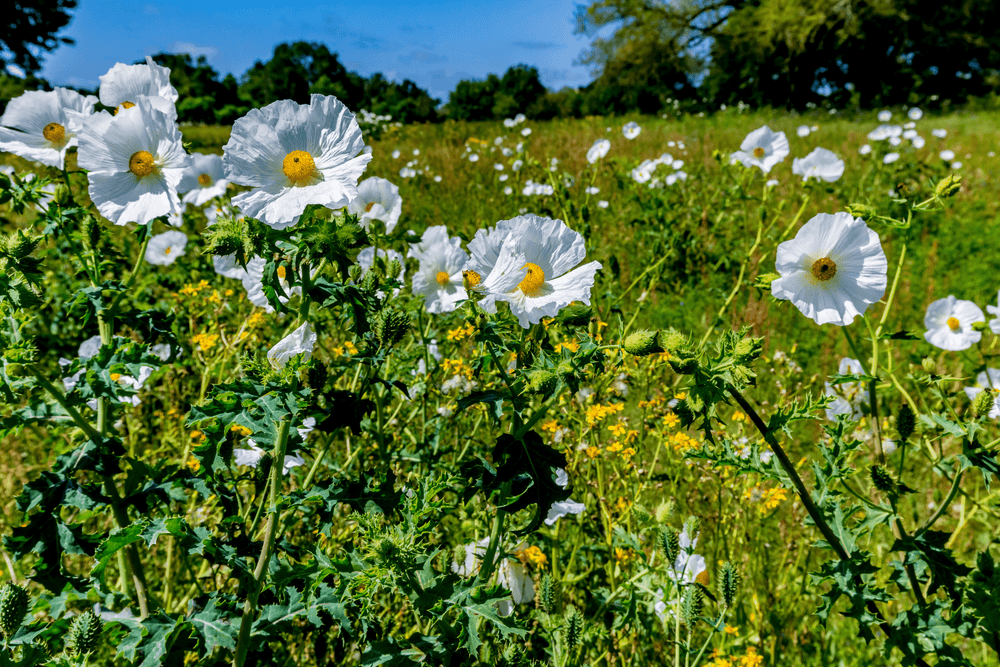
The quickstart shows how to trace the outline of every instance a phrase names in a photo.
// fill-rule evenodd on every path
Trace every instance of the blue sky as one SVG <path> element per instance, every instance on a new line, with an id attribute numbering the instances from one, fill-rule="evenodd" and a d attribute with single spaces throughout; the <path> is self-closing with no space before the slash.
<path id="1" fill-rule="evenodd" d="M 590 79 L 588 68 L 572 64 L 589 44 L 587 37 L 573 34 L 575 0 L 472 0 L 462 1 L 350 0 L 324 5 L 303 2 L 247 0 L 148 2 L 141 0 L 81 0 L 69 27 L 62 34 L 76 40 L 75 46 L 63 46 L 45 57 L 42 75 L 56 85 L 97 87 L 99 77 L 117 62 L 131 62 L 160 51 L 205 55 L 215 69 L 240 75 L 257 60 L 268 60 L 275 44 L 286 41 L 303 40 L 323 42 L 339 54 L 346 67 L 366 76 L 378 71 L 395 80 L 410 79 L 444 101 L 457 80 L 504 72 L 511 65 L 524 63 L 538 67 L 543 83 L 550 88 L 585 85 Z"/>

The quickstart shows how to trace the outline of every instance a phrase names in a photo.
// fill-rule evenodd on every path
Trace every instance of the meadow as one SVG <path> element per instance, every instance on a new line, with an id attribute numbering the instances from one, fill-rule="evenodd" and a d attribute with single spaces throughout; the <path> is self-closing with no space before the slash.
<path id="1" fill-rule="evenodd" d="M 1000 260 L 991 245 L 1000 235 L 998 113 L 960 111 L 946 116 L 829 112 L 802 115 L 731 109 L 713 115 L 420 125 L 362 124 L 372 157 L 360 179 L 379 177 L 398 187 L 398 197 L 300 210 L 292 227 L 248 221 L 231 208 L 241 185 L 172 216 L 112 224 L 72 151 L 62 171 L 3 154 L 15 174 L 4 185 L 4 361 L 0 459 L 6 576 L 28 593 L 0 592 L 1 664 L 165 665 L 509 664 L 752 667 L 763 665 L 989 665 L 1000 655 L 1000 573 L 996 569 L 998 403 L 992 386 L 997 334 L 982 311 L 998 307 Z M 818 215 L 848 212 L 868 225 L 888 261 L 883 292 L 848 326 L 817 322 L 774 294 L 777 249 Z M 600 265 L 585 296 L 540 317 L 476 291 L 490 276 L 436 252 L 476 259 L 477 231 L 531 214 L 566 223 L 555 233 Z M 786 135 L 790 153 L 767 171 L 731 159 L 750 133 L 765 125 Z M 843 160 L 843 175 L 831 181 L 793 175 L 793 162 L 819 146 Z M 179 129 L 189 152 L 219 154 L 235 134 L 229 127 L 186 126 Z M 979 318 L 954 310 L 947 326 L 924 323 L 929 306 L 951 295 L 979 306 Z M 876 126 L 907 123 L 925 143 L 868 138 Z M 538 294 L 522 246 L 515 291 Z M 185 237 L 149 254 L 165 230 Z M 611 142 L 602 157 L 587 159 L 602 138 Z"/>

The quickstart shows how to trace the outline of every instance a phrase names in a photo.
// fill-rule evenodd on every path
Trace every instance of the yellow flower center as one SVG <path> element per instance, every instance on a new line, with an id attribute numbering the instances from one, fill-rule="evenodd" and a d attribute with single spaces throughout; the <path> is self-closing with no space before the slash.
<path id="1" fill-rule="evenodd" d="M 764 157 L 766 153 L 764 147 L 755 147 L 752 152 L 754 157 L 759 159 Z"/>
<path id="2" fill-rule="evenodd" d="M 114 114 L 116 115 L 123 109 L 128 109 L 134 107 L 135 105 L 134 103 L 129 101 L 124 101 L 120 106 L 116 108 Z"/>
<path id="3" fill-rule="evenodd" d="M 287 154 L 283 161 L 282 170 L 286 177 L 295 185 L 306 185 L 313 179 L 316 168 L 314 159 L 308 152 L 297 150 Z"/>
<path id="4" fill-rule="evenodd" d="M 476 287 L 481 283 L 482 279 L 481 275 L 477 271 L 467 270 L 463 272 L 463 281 L 467 287 Z"/>
<path id="5" fill-rule="evenodd" d="M 824 257 L 815 261 L 812 266 L 811 271 L 814 277 L 821 281 L 827 281 L 835 276 L 837 270 L 836 263 L 828 257 Z"/>
<path id="6" fill-rule="evenodd" d="M 450 281 L 450 277 L 448 273 L 444 271 L 439 271 L 436 275 L 436 280 L 439 284 L 443 286 L 447 285 Z"/>
<path id="7" fill-rule="evenodd" d="M 541 289 L 545 281 L 545 276 L 544 272 L 538 265 L 529 262 L 522 268 L 526 268 L 527 272 L 525 278 L 519 283 L 518 288 L 527 296 L 535 296 Z"/>
<path id="8" fill-rule="evenodd" d="M 54 122 L 48 124 L 44 127 L 42 132 L 43 136 L 47 141 L 55 143 L 61 142 L 65 136 L 65 129 L 63 125 Z"/>
<path id="9" fill-rule="evenodd" d="M 698 574 L 696 577 L 696 582 L 702 585 L 707 587 L 710 582 L 710 576 L 707 569 Z"/>
<path id="10" fill-rule="evenodd" d="M 147 177 L 156 170 L 154 159 L 151 153 L 143 150 L 135 153 L 130 157 L 129 164 L 129 170 L 139 178 Z"/>
<path id="11" fill-rule="evenodd" d="M 376 202 L 371 202 L 366 205 L 365 210 L 366 213 L 371 211 L 371 210 L 375 205 Z"/>
<path id="12" fill-rule="evenodd" d="M 197 180 L 200 186 L 205 187 L 212 185 L 213 181 L 210 175 L 203 173 L 198 176 Z"/>
<path id="13" fill-rule="evenodd" d="M 285 280 L 287 273 L 286 268 L 283 266 L 279 266 L 277 269 L 277 274 L 280 280 Z"/>
<path id="14" fill-rule="evenodd" d="M 946 322 L 947 326 L 953 331 L 958 331 L 961 325 L 958 319 L 954 317 L 949 317 Z"/>
<path id="15" fill-rule="evenodd" d="M 168 247 L 164 249 L 164 253 L 165 255 L 169 255 L 171 253 L 172 249 L 173 248 Z"/>

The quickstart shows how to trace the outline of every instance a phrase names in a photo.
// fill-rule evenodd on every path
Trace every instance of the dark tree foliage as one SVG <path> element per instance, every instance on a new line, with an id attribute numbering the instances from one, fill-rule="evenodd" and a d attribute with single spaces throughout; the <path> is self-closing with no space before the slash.
<path id="1" fill-rule="evenodd" d="M 271 60 L 265 62 L 257 61 L 243 76 L 239 91 L 241 98 L 251 106 L 260 107 L 282 99 L 290 99 L 303 104 L 308 102 L 311 94 L 315 93 L 335 96 L 352 109 L 358 108 L 364 97 L 364 78 L 348 70 L 340 61 L 337 53 L 331 51 L 324 44 L 299 41 L 292 43 L 282 43 L 275 46 Z"/>
<path id="2" fill-rule="evenodd" d="M 537 117 L 541 107 L 536 105 L 548 94 L 541 81 L 536 67 L 520 64 L 508 69 L 502 77 L 492 74 L 483 80 L 461 80 L 449 95 L 449 100 L 445 108 L 448 117 L 457 120 L 487 120 L 507 118 L 522 112 L 531 117 Z"/>
<path id="3" fill-rule="evenodd" d="M 230 74 L 220 81 L 218 72 L 209 65 L 205 56 L 199 56 L 195 62 L 189 54 L 174 54 L 160 53 L 153 56 L 153 60 L 159 65 L 167 67 L 171 70 L 171 83 L 178 90 L 179 98 L 177 103 L 178 119 L 182 122 L 213 124 L 231 124 L 234 120 L 247 112 L 250 107 L 239 98 L 237 80 Z"/>
<path id="4" fill-rule="evenodd" d="M 37 73 L 41 68 L 41 57 L 43 52 L 50 52 L 62 44 L 72 44 L 74 40 L 63 37 L 57 37 L 57 33 L 67 26 L 71 19 L 70 11 L 76 8 L 78 0 L 32 0 L 28 2 L 15 0 L 0 10 L 0 70 L 11 64 L 21 68 L 28 75 Z"/>

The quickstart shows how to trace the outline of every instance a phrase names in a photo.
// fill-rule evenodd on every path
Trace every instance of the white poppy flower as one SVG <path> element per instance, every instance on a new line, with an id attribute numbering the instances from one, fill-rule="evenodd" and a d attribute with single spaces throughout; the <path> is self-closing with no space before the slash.
<path id="1" fill-rule="evenodd" d="M 921 109 L 914 107 L 908 110 L 908 116 L 912 121 L 916 121 L 922 119 L 923 113 Z"/>
<path id="2" fill-rule="evenodd" d="M 526 115 L 522 113 L 517 113 L 513 119 L 516 125 L 524 122 L 528 119 L 526 119 Z"/>
<path id="3" fill-rule="evenodd" d="M 183 173 L 181 180 L 178 185 L 178 193 L 184 193 L 182 203 L 189 203 L 195 206 L 202 206 L 213 198 L 223 196 L 226 192 L 229 182 L 224 175 L 221 155 L 215 154 L 193 153 L 190 158 L 190 163 Z"/>
<path id="4" fill-rule="evenodd" d="M 224 277 L 232 279 L 243 280 L 247 275 L 247 270 L 238 264 L 236 259 L 236 255 L 218 256 L 213 256 L 213 265 L 216 273 Z"/>
<path id="5" fill-rule="evenodd" d="M 561 221 L 528 214 L 505 222 L 510 223 L 510 231 L 500 250 L 496 264 L 482 282 L 482 289 L 499 300 L 506 301 L 523 328 L 541 321 L 542 317 L 554 317 L 564 307 L 577 300 L 589 305 L 595 272 L 603 267 L 596 261 L 580 266 L 576 266 L 586 257 L 584 238 Z"/>
<path id="6" fill-rule="evenodd" d="M 274 311 L 267 298 L 263 288 L 263 271 L 267 261 L 260 257 L 254 257 L 247 262 L 245 274 L 238 274 L 236 270 L 237 264 L 233 262 L 234 267 L 230 267 L 234 278 L 239 277 L 246 292 L 250 302 L 270 313 Z M 286 270 L 285 266 L 279 266 L 277 272 L 281 287 L 287 296 L 278 295 L 279 302 L 283 304 L 288 302 L 290 296 L 301 292 L 301 287 L 291 287 L 286 277 Z M 222 267 L 227 267 L 228 263 Z"/>
<path id="7" fill-rule="evenodd" d="M 659 163 L 657 160 L 645 160 L 639 165 L 631 170 L 630 176 L 638 183 L 646 183 L 652 178 L 652 174 L 655 170 Z"/>
<path id="8" fill-rule="evenodd" d="M 853 420 L 858 420 L 863 416 L 862 405 L 868 405 L 870 401 L 868 392 L 861 383 L 842 383 L 834 386 L 826 382 L 825 392 L 826 396 L 833 396 L 834 400 L 826 410 L 826 417 L 831 420 L 835 420 L 838 414 L 849 414 Z M 837 372 L 842 375 L 851 374 L 864 374 L 861 364 L 858 360 L 849 358 L 842 358 Z"/>
<path id="9" fill-rule="evenodd" d="M 174 106 L 179 96 L 177 90 L 171 85 L 169 80 L 170 70 L 155 63 L 150 56 L 146 56 L 146 64 L 130 65 L 118 63 L 105 74 L 99 77 L 101 82 L 99 93 L 101 103 L 108 107 L 115 108 L 123 106 L 127 108 L 138 103 L 140 98 L 152 98 L 150 104 L 162 112 L 176 117 Z"/>
<path id="10" fill-rule="evenodd" d="M 77 135 L 82 125 L 83 119 L 92 114 L 97 98 L 93 96 L 85 96 L 64 88 L 57 88 L 52 91 L 28 91 L 9 101 L 0 121 L 0 150 L 59 169 L 64 168 L 65 156 L 68 149 L 77 145 Z"/>
<path id="11" fill-rule="evenodd" d="M 639 135 L 641 131 L 641 127 L 634 121 L 630 121 L 624 125 L 622 129 L 623 136 L 627 139 L 631 140 L 635 138 Z"/>
<path id="12" fill-rule="evenodd" d="M 942 160 L 949 162 L 954 159 L 955 153 L 951 150 L 948 149 L 940 151 L 939 155 Z"/>
<path id="13" fill-rule="evenodd" d="M 407 257 L 415 258 L 419 261 L 426 252 L 433 246 L 442 242 L 447 242 L 459 247 L 462 240 L 458 237 L 450 238 L 447 229 L 445 225 L 436 225 L 427 228 L 422 235 L 420 242 L 410 244 L 410 248 L 407 252 Z"/>
<path id="14" fill-rule="evenodd" d="M 808 136 L 811 131 L 809 125 L 802 125 L 797 128 L 797 136 L 804 138 Z"/>
<path id="15" fill-rule="evenodd" d="M 947 135 L 947 130 L 943 129 L 935 129 L 931 132 L 934 137 L 940 138 L 945 138 Z"/>
<path id="16" fill-rule="evenodd" d="M 922 136 L 919 135 L 912 137 L 911 142 L 912 146 L 916 149 L 923 148 L 925 144 L 925 140 Z"/>
<path id="17" fill-rule="evenodd" d="M 405 260 L 401 254 L 394 250 L 390 249 L 379 249 L 378 256 L 384 261 L 386 266 L 394 259 L 398 261 L 402 268 L 397 280 L 401 283 L 405 283 Z M 361 250 L 358 254 L 356 261 L 362 270 L 362 274 L 366 273 L 374 264 L 375 254 L 375 249 L 372 245 Z M 380 299 L 384 298 L 385 294 L 382 290 L 378 290 L 376 294 Z M 399 289 L 397 288 L 393 290 L 393 296 L 398 295 Z"/>
<path id="18" fill-rule="evenodd" d="M 740 146 L 740 150 L 731 154 L 731 159 L 737 160 L 747 167 L 759 167 L 765 175 L 777 164 L 790 154 L 788 140 L 783 132 L 774 132 L 766 125 L 749 133 Z"/>
<path id="19" fill-rule="evenodd" d="M 521 135 L 525 137 L 529 136 L 532 132 L 532 128 L 525 128 L 521 130 Z"/>
<path id="20" fill-rule="evenodd" d="M 256 441 L 249 438 L 247 442 L 250 448 L 233 448 L 233 463 L 238 466 L 244 466 L 256 468 L 259 464 L 265 453 L 265 451 L 257 445 Z M 304 465 L 305 461 L 303 457 L 294 454 L 285 456 L 283 462 L 283 475 L 287 475 L 292 468 Z"/>
<path id="21" fill-rule="evenodd" d="M 183 147 L 181 135 L 174 119 L 153 107 L 148 98 L 139 98 L 135 105 L 114 115 L 99 113 L 87 118 L 79 134 L 79 165 L 89 171 L 89 195 L 102 215 L 117 225 L 133 222 L 145 224 L 158 217 L 180 211 L 182 207 L 176 190 L 189 159 Z"/>
<path id="22" fill-rule="evenodd" d="M 505 127 L 509 128 L 513 128 L 516 124 L 515 120 L 512 118 L 506 118 L 508 119 L 504 119 L 503 123 Z"/>
<path id="23" fill-rule="evenodd" d="M 765 187 L 771 188 L 775 187 L 779 185 L 779 181 L 776 179 L 769 179 L 769 180 L 765 182 Z"/>
<path id="24" fill-rule="evenodd" d="M 770 284 L 774 298 L 791 301 L 805 315 L 821 325 L 831 323 L 839 326 L 850 325 L 856 316 L 863 314 L 869 305 L 881 300 L 886 288 L 888 264 L 877 234 L 861 220 L 841 211 L 833 215 L 822 213 L 809 220 L 799 231 L 794 239 L 781 243 L 777 249 L 776 268 L 781 277 Z"/>
<path id="25" fill-rule="evenodd" d="M 924 323 L 927 330 L 924 336 L 929 343 L 941 349 L 949 351 L 959 351 L 967 349 L 980 341 L 982 334 L 971 327 L 976 322 L 985 322 L 985 317 L 981 309 L 974 302 L 963 300 L 957 300 L 955 296 L 951 295 L 946 298 L 940 299 L 931 303 L 926 310 Z"/>
<path id="26" fill-rule="evenodd" d="M 576 502 L 570 498 L 565 501 L 560 501 L 553 503 L 548 512 L 544 523 L 550 526 L 554 525 L 558 520 L 564 516 L 572 514 L 579 514 L 585 511 L 586 507 L 584 504 Z M 560 468 L 556 470 L 556 475 L 555 480 L 556 484 L 563 488 L 567 487 L 569 482 L 568 475 L 565 470 Z"/>
<path id="27" fill-rule="evenodd" d="M 887 154 L 883 157 L 883 164 L 890 164 L 895 162 L 899 160 L 900 154 L 896 152 L 892 152 Z"/>
<path id="28" fill-rule="evenodd" d="M 456 309 L 459 302 L 468 298 L 467 293 L 463 286 L 463 271 L 468 261 L 468 255 L 458 244 L 445 240 L 434 245 L 421 255 L 419 267 L 412 280 L 412 292 L 423 295 L 426 310 L 430 313 L 439 313 L 450 312 Z"/>
<path id="29" fill-rule="evenodd" d="M 251 111 L 234 124 L 229 142 L 225 145 L 223 161 L 226 175 L 231 182 L 255 188 L 234 198 L 233 202 L 245 215 L 256 218 L 275 229 L 283 229 L 296 224 L 307 205 L 316 204 L 334 209 L 344 207 L 358 195 L 357 182 L 372 156 L 362 151 L 365 147 L 360 128 L 354 115 L 336 97 L 313 94 L 308 105 L 302 105 L 290 100 L 282 100 Z"/>
<path id="30" fill-rule="evenodd" d="M 895 137 L 900 137 L 904 129 L 897 125 L 881 125 L 869 132 L 867 136 L 870 141 L 883 141 Z"/>
<path id="31" fill-rule="evenodd" d="M 357 190 L 358 196 L 349 203 L 347 207 L 349 212 L 359 216 L 359 223 L 366 231 L 370 229 L 371 220 L 380 220 L 384 223 L 387 234 L 392 232 L 398 221 L 401 214 L 402 202 L 398 186 L 385 179 L 377 177 L 370 177 L 359 184 Z"/>
<path id="32" fill-rule="evenodd" d="M 589 195 L 594 195 L 598 194 L 600 190 L 595 186 L 590 186 L 586 188 L 585 189 L 585 193 Z"/>
<path id="33" fill-rule="evenodd" d="M 603 209 L 607 209 L 609 206 L 609 202 L 605 200 L 601 200 L 597 202 L 598 207 Z"/>
<path id="34" fill-rule="evenodd" d="M 888 110 L 881 110 L 877 116 L 879 121 L 883 123 L 887 123 L 892 117 L 892 112 Z"/>
<path id="35" fill-rule="evenodd" d="M 82 343 L 78 349 L 78 357 L 85 360 L 94 357 L 98 353 L 102 346 L 102 340 L 100 334 L 87 339 Z"/>
<path id="36" fill-rule="evenodd" d="M 610 141 L 606 139 L 597 139 L 587 152 L 586 157 L 588 163 L 595 164 L 600 159 L 606 156 L 611 146 Z"/>
<path id="37" fill-rule="evenodd" d="M 178 257 L 183 256 L 188 239 L 187 235 L 180 231 L 172 230 L 153 236 L 150 240 L 144 257 L 149 264 L 164 266 L 172 264 Z"/>
<path id="38" fill-rule="evenodd" d="M 283 368 L 290 359 L 298 355 L 303 355 L 302 362 L 310 360 L 316 341 L 316 335 L 307 321 L 283 339 L 268 351 L 267 355 L 268 359 L 275 368 Z"/>
<path id="39" fill-rule="evenodd" d="M 1000 291 L 998 291 L 998 306 L 991 305 L 987 305 L 986 309 L 988 313 L 994 316 L 996 318 L 989 322 L 990 329 L 995 334 L 1000 335 Z"/>
<path id="40" fill-rule="evenodd" d="M 834 182 L 840 179 L 844 172 L 845 164 L 836 154 L 826 148 L 817 148 L 804 158 L 794 158 L 793 163 L 793 173 L 802 176 L 803 181 L 814 178 L 828 182 Z"/>
<path id="41" fill-rule="evenodd" d="M 975 385 L 971 387 L 965 387 L 964 390 L 970 402 L 975 400 L 976 396 L 985 389 L 996 390 L 1000 390 L 1000 370 L 992 368 L 987 368 L 985 372 L 980 372 L 977 376 Z M 996 394 L 988 416 L 993 419 L 1000 417 L 1000 394 Z"/>
<path id="42" fill-rule="evenodd" d="M 863 144 L 859 149 L 859 154 L 863 155 L 867 155 L 871 153 L 872 151 L 872 147 L 868 144 Z"/>

